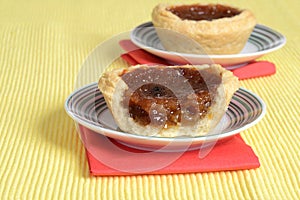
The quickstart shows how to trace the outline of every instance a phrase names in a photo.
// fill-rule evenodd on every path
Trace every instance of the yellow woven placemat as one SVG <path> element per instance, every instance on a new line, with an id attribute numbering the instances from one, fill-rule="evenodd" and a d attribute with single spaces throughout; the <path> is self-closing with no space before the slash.
<path id="1" fill-rule="evenodd" d="M 258 125 L 243 132 L 242 136 L 260 158 L 261 165 L 259 169 L 228 172 L 162 175 L 119 177 L 90 177 L 84 149 L 77 133 L 73 122 L 64 111 L 64 101 L 73 90 L 76 77 L 86 57 L 97 45 L 114 35 L 127 31 L 140 24 L 150 20 L 151 9 L 160 1 L 113 0 L 109 1 L 60 1 L 56 0 L 48 1 L 0 1 L 0 80 L 1 84 L 0 119 L 0 199 L 297 199 L 300 195 L 300 167 L 299 163 L 300 153 L 300 128 L 299 124 L 300 108 L 299 70 L 300 46 L 300 5 L 297 0 L 277 1 L 253 1 L 243 0 L 239 1 L 229 0 L 227 3 L 251 9 L 255 14 L 259 22 L 283 33 L 288 41 L 284 48 L 260 58 L 275 63 L 277 67 L 277 73 L 273 76 L 242 81 L 242 85 L 258 94 L 267 103 L 267 115 Z"/>

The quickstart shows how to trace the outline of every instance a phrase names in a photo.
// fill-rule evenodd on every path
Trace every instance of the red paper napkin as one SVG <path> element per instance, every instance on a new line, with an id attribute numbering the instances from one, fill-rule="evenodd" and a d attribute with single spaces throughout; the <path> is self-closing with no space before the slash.
<path id="1" fill-rule="evenodd" d="M 211 149 L 207 153 L 203 158 L 199 157 L 200 150 L 195 150 L 183 152 L 170 153 L 162 152 L 153 154 L 150 152 L 134 149 L 118 143 L 83 126 L 79 125 L 79 129 L 82 140 L 86 148 L 87 157 L 89 165 L 90 174 L 94 176 L 106 176 L 111 175 L 115 176 L 122 175 L 149 174 L 164 174 L 185 173 L 208 172 L 223 171 L 236 170 L 253 169 L 260 166 L 259 160 L 251 148 L 243 140 L 239 134 L 222 143 L 218 143 Z M 167 159 L 173 156 L 179 156 L 180 157 L 164 167 L 164 164 L 160 166 L 160 163 L 164 163 L 164 159 Z"/>
<path id="2" fill-rule="evenodd" d="M 121 55 L 122 58 L 132 65 L 143 64 L 148 64 L 152 65 L 156 64 L 167 65 L 171 65 L 168 61 L 164 59 L 149 53 L 141 49 L 135 45 L 129 40 L 122 40 L 119 44 L 123 49 L 127 51 L 127 53 Z M 247 64 L 246 64 L 242 67 L 241 67 L 231 70 L 234 74 L 236 76 L 241 80 L 245 79 L 254 78 L 272 75 L 276 73 L 276 68 L 274 64 L 270 62 L 266 61 L 253 61 Z"/>

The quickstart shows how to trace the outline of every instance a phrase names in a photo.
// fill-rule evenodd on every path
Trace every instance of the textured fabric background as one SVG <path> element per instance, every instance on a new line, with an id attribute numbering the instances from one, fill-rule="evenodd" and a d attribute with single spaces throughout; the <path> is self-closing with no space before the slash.
<path id="1" fill-rule="evenodd" d="M 300 113 L 300 72 L 300 5 L 298 0 L 274 1 L 265 0 L 257 1 L 239 0 L 229 0 L 225 2 L 238 6 L 251 9 L 255 14 L 259 22 L 279 31 L 287 37 L 287 43 L 284 48 L 260 58 L 276 63 L 277 73 L 273 76 L 242 81 L 242 85 L 256 93 L 266 102 L 268 111 L 264 119 L 257 125 L 241 134 L 247 143 L 251 145 L 260 159 L 261 167 L 255 170 L 246 170 L 242 171 L 151 176 L 143 175 L 127 177 L 90 177 L 84 149 L 71 119 L 64 111 L 64 101 L 73 90 L 76 77 L 86 57 L 97 45 L 114 35 L 127 31 L 142 23 L 150 20 L 151 9 L 160 1 L 123 0 L 76 0 L 29 1 L 14 0 L 8 1 L 0 0 L 0 98 L 0 199 L 296 199 L 300 198 L 300 127 L 299 123 Z"/>

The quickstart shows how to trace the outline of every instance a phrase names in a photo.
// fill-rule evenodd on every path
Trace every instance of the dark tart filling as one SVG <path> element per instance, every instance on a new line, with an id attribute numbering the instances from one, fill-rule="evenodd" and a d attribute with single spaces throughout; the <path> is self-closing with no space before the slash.
<path id="1" fill-rule="evenodd" d="M 231 7 L 218 4 L 214 5 L 213 4 L 207 5 L 199 5 L 196 4 L 192 5 L 188 5 L 176 6 L 168 8 L 169 11 L 176 15 L 183 20 L 196 20 L 194 21 L 206 20 L 211 21 L 217 19 L 228 17 L 232 17 L 237 15 L 241 13 L 241 11 L 237 9 Z"/>
<path id="2" fill-rule="evenodd" d="M 139 68 L 127 73 L 125 71 L 121 76 L 124 82 L 128 85 L 129 89 L 125 92 L 124 97 L 123 106 L 128 106 L 129 110 L 129 116 L 141 125 L 145 126 L 151 123 L 156 126 L 162 126 L 166 128 L 173 125 L 177 125 L 178 123 L 193 124 L 199 119 L 203 118 L 207 113 L 214 99 L 213 95 L 217 87 L 221 82 L 221 78 L 208 69 L 202 70 L 200 71 L 195 68 L 169 68 L 165 67 L 159 68 Z"/>

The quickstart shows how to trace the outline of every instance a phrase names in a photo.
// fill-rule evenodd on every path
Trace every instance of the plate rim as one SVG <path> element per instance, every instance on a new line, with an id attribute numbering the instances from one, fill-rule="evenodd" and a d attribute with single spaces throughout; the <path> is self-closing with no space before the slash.
<path id="1" fill-rule="evenodd" d="M 261 104 L 262 108 L 262 112 L 255 120 L 250 123 L 245 125 L 240 128 L 223 133 L 193 137 L 182 137 L 178 138 L 149 136 L 139 135 L 128 133 L 110 129 L 103 127 L 94 125 L 84 121 L 74 115 L 68 108 L 68 103 L 76 93 L 85 88 L 93 86 L 98 84 L 95 82 L 89 84 L 88 84 L 75 90 L 69 95 L 65 101 L 64 108 L 67 113 L 75 122 L 80 124 L 98 133 L 99 134 L 111 137 L 111 135 L 117 135 L 123 137 L 130 138 L 140 140 L 138 141 L 145 140 L 150 141 L 150 140 L 162 142 L 172 142 L 176 141 L 176 143 L 199 142 L 206 142 L 213 141 L 226 138 L 237 134 L 255 125 L 265 116 L 266 112 L 266 105 L 264 101 L 256 94 L 249 90 L 242 87 L 238 88 L 249 93 L 257 99 Z"/>
<path id="2" fill-rule="evenodd" d="M 158 52 L 158 53 L 175 56 L 183 56 L 191 58 L 197 58 L 202 59 L 206 58 L 217 59 L 229 59 L 244 58 L 248 57 L 261 56 L 268 53 L 275 51 L 281 48 L 285 45 L 287 40 L 285 36 L 279 32 L 265 25 L 261 24 L 256 24 L 256 26 L 254 27 L 260 26 L 273 32 L 281 36 L 282 39 L 279 44 L 274 47 L 264 50 L 251 53 L 246 53 L 219 55 L 212 54 L 210 55 L 203 55 L 193 54 L 181 53 L 164 50 L 159 49 L 149 46 L 143 44 L 135 40 L 134 36 L 135 36 L 134 32 L 139 28 L 146 25 L 151 25 L 153 28 L 153 25 L 151 21 L 150 21 L 143 23 L 134 28 L 130 33 L 130 38 L 133 43 L 137 46 L 145 50 L 150 50 Z"/>

